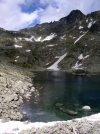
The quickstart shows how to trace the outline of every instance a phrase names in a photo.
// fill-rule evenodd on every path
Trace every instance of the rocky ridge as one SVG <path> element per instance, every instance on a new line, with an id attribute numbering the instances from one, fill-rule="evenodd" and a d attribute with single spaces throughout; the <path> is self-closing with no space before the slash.
<path id="1" fill-rule="evenodd" d="M 80 75 L 80 74 L 85 75 L 88 73 L 96 74 L 100 74 L 100 38 L 99 40 L 100 34 L 100 11 L 96 11 L 87 15 L 84 15 L 81 11 L 77 10 L 73 10 L 69 15 L 57 21 L 49 23 L 37 24 L 37 25 L 33 27 L 27 28 L 17 31 L 7 31 L 1 28 L 0 31 L 0 56 L 1 58 L 6 57 L 8 57 L 8 62 L 18 66 L 21 66 L 27 68 L 32 68 L 35 70 L 45 70 L 53 65 L 60 57 L 66 53 L 68 54 L 57 64 L 59 70 L 65 70 L 65 71 Z M 55 70 L 54 68 L 51 69 Z"/>

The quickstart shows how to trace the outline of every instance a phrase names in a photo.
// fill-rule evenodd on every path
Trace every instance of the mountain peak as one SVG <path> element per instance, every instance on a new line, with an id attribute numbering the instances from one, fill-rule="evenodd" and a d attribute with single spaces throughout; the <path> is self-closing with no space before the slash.
<path id="1" fill-rule="evenodd" d="M 71 11 L 69 15 L 67 17 L 67 21 L 69 22 L 73 20 L 74 22 L 76 19 L 81 20 L 86 16 L 79 10 L 74 10 L 72 11 Z"/>

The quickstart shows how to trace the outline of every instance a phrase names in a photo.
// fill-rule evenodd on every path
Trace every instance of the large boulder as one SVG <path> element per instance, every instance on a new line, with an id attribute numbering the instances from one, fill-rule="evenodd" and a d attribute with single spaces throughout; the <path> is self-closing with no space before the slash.
<path id="1" fill-rule="evenodd" d="M 83 106 L 81 110 L 84 111 L 91 111 L 91 110 L 90 106 Z"/>

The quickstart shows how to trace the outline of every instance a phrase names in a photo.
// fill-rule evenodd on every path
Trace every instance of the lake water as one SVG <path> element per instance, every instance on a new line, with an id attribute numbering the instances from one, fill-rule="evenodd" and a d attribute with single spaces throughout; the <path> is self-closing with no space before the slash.
<path id="1" fill-rule="evenodd" d="M 90 76 L 92 77 L 86 76 L 76 76 L 69 74 L 68 74 L 65 72 L 61 72 L 57 71 L 51 72 L 47 71 L 49 72 L 35 72 L 36 74 L 36 76 L 33 81 L 34 85 L 36 88 L 35 92 L 33 93 L 29 101 L 25 101 L 23 105 L 22 105 L 20 109 L 23 111 L 26 111 L 27 115 L 24 117 L 33 122 L 40 122 L 59 121 L 73 119 L 79 117 L 83 117 L 88 115 L 93 114 L 100 112 L 100 76 Z M 76 111 L 78 111 L 78 115 L 74 116 L 69 115 L 60 111 L 59 109 L 60 107 L 69 109 Z M 81 108 L 86 105 L 87 105 L 91 107 L 92 111 L 92 113 L 88 112 L 79 112 L 79 108 L 80 110 Z M 58 107 L 57 105 L 59 104 L 63 106 Z"/>

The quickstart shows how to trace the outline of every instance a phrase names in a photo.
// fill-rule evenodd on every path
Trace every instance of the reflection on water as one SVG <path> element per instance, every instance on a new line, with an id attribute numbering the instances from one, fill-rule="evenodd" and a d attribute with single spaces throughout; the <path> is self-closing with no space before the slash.
<path id="1" fill-rule="evenodd" d="M 27 112 L 27 117 L 32 121 L 46 121 L 44 122 L 51 121 L 62 120 L 66 120 L 87 115 L 87 113 L 78 112 L 78 115 L 75 116 L 71 116 L 61 112 L 59 109 L 60 108 L 55 105 L 58 103 L 64 105 L 61 107 L 71 109 L 78 111 L 82 106 L 87 105 L 91 106 L 92 110 L 92 112 L 99 112 L 100 108 L 100 76 L 94 76 L 90 77 L 82 76 L 78 76 L 70 75 L 64 72 L 60 72 L 56 71 L 54 72 L 38 72 L 37 71 L 36 76 L 33 81 L 36 88 L 35 92 L 33 93 L 29 102 L 25 102 L 21 109 Z"/>

